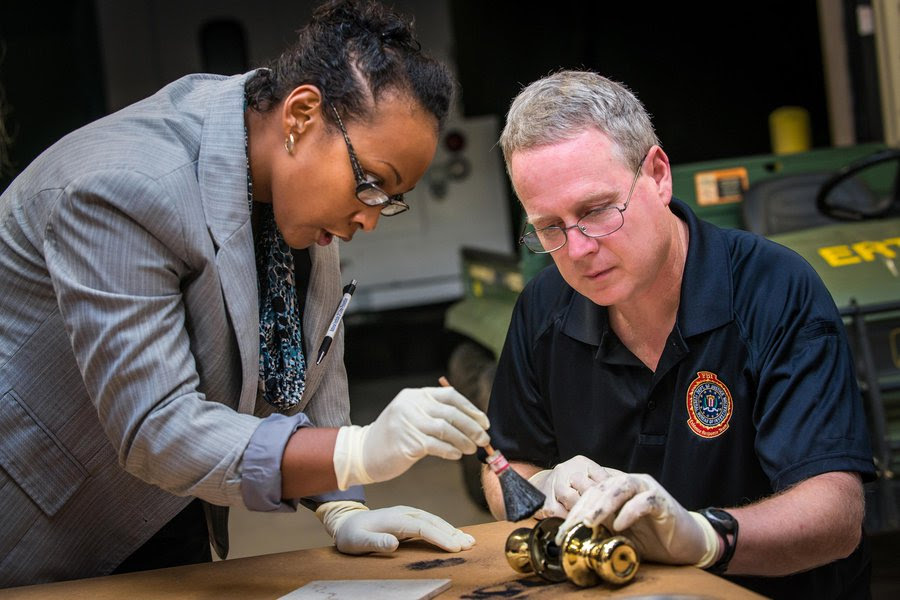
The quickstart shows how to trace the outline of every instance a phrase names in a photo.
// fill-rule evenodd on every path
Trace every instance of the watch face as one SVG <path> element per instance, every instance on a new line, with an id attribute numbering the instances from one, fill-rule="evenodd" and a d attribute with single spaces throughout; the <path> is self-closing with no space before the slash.
<path id="1" fill-rule="evenodd" d="M 723 510 L 716 508 L 708 508 L 707 511 L 709 513 L 715 517 L 720 519 L 726 517 L 722 516 L 725 514 Z"/>
<path id="2" fill-rule="evenodd" d="M 723 526 L 727 527 L 729 533 L 733 533 L 736 523 L 736 521 L 731 514 L 724 510 L 716 508 L 710 508 L 706 511 L 717 520 L 720 521 Z"/>

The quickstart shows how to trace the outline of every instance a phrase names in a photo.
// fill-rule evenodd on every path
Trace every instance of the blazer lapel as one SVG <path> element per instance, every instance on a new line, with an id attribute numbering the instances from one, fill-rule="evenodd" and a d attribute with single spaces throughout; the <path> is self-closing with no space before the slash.
<path id="1" fill-rule="evenodd" d="M 259 323 L 256 267 L 247 193 L 247 170 L 244 140 L 244 82 L 251 73 L 230 78 L 224 82 L 218 97 L 210 99 L 210 110 L 204 120 L 200 155 L 198 161 L 198 176 L 207 223 L 217 249 L 216 259 L 226 304 L 236 335 L 241 359 L 241 395 L 238 408 L 239 412 L 253 414 L 257 400 L 259 347 Z M 307 365 L 305 390 L 301 402 L 291 413 L 304 410 L 321 382 L 327 366 L 315 364 L 317 351 L 340 299 L 340 287 L 337 243 L 324 247 L 314 246 L 310 248 L 311 270 L 303 319 Z M 257 407 L 259 417 L 271 413 L 264 407 Z"/>
<path id="2" fill-rule="evenodd" d="M 244 84 L 250 73 L 224 80 L 217 96 L 210 99 L 208 111 L 204 118 L 202 138 L 198 160 L 198 178 L 207 225 L 216 247 L 216 260 L 226 305 L 236 335 L 241 361 L 241 394 L 237 409 L 243 413 L 252 413 L 258 384 L 258 330 L 259 326 L 256 269 L 247 188 L 247 166 L 244 123 Z"/>
<path id="3" fill-rule="evenodd" d="M 306 384 L 303 396 L 298 408 L 292 412 L 303 410 L 309 402 L 320 382 L 326 369 L 327 361 L 321 365 L 315 365 L 319 346 L 324 337 L 340 298 L 340 282 L 335 280 L 330 264 L 337 264 L 337 251 L 336 242 L 326 247 L 310 246 L 310 255 L 312 266 L 308 285 L 306 305 L 303 317 L 303 327 L 306 338 L 304 344 L 307 360 Z"/>

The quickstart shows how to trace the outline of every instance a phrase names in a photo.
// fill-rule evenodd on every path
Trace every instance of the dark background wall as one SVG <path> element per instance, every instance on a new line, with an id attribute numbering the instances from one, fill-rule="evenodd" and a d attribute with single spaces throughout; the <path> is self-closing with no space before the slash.
<path id="1" fill-rule="evenodd" d="M 451 0 L 456 42 L 456 53 L 465 114 L 505 113 L 511 99 L 524 84 L 559 68 L 588 68 L 626 84 L 642 99 L 652 116 L 663 144 L 674 163 L 769 152 L 768 113 L 782 105 L 800 105 L 810 110 L 815 147 L 828 145 L 829 133 L 815 0 L 769 1 L 732 3 L 694 2 L 647 3 L 559 0 L 547 3 L 499 1 Z"/>
<path id="2" fill-rule="evenodd" d="M 0 5 L 0 81 L 5 97 L 5 123 L 12 140 L 10 155 L 14 172 L 22 169 L 45 148 L 67 133 L 105 114 L 99 41 L 93 2 L 89 0 L 51 0 L 36 2 L 1 0 Z M 0 175 L 0 192 L 6 188 L 12 177 Z"/>
<path id="3" fill-rule="evenodd" d="M 674 163 L 766 152 L 770 149 L 766 116 L 779 105 L 801 105 L 811 112 L 815 147 L 827 145 L 829 138 L 815 0 L 745 2 L 726 6 L 717 2 L 644 3 L 560 0 L 551 3 L 469 0 L 449 0 L 458 76 L 462 89 L 462 110 L 465 115 L 504 114 L 511 99 L 523 85 L 558 68 L 590 68 L 625 83 L 637 93 L 652 114 L 662 140 Z M 12 158 L 20 168 L 61 135 L 105 113 L 98 21 L 92 0 L 45 0 L 41 2 L 0 2 L 0 82 L 4 86 L 10 111 L 6 120 L 14 138 Z"/>

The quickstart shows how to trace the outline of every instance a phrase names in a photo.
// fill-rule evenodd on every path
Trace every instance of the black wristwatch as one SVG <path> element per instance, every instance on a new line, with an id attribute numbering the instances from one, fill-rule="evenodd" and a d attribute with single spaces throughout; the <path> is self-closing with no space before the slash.
<path id="1" fill-rule="evenodd" d="M 722 555 L 717 562 L 704 569 L 712 573 L 721 574 L 726 571 L 734 553 L 737 542 L 739 526 L 737 521 L 731 514 L 724 510 L 718 508 L 710 507 L 699 510 L 698 513 L 708 520 L 713 528 L 723 541 L 724 545 L 724 550 Z"/>

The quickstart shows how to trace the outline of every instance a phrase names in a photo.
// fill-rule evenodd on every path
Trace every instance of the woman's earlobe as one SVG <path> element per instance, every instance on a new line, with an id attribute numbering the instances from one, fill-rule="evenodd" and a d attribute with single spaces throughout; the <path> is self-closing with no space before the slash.
<path id="1" fill-rule="evenodd" d="M 285 138 L 284 146 L 288 154 L 292 156 L 296 140 L 294 133 L 292 129 Z"/>

